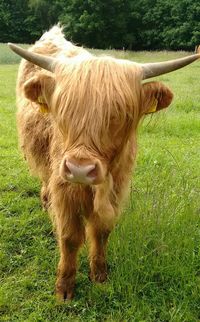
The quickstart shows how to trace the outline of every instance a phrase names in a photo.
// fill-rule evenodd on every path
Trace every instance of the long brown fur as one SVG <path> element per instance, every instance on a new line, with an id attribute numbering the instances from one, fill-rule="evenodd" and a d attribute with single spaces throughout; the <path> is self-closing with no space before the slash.
<path id="1" fill-rule="evenodd" d="M 128 61 L 118 60 L 111 57 L 95 57 L 82 48 L 77 47 L 65 40 L 62 31 L 59 27 L 54 27 L 41 38 L 30 50 L 42 54 L 59 58 L 61 63 L 57 66 L 54 75 L 26 61 L 22 61 L 19 70 L 17 88 L 17 100 L 18 108 L 17 117 L 20 145 L 33 173 L 39 177 L 42 183 L 41 196 L 43 204 L 52 213 L 55 224 L 60 250 L 60 259 L 56 287 L 57 296 L 62 299 L 69 299 L 73 297 L 77 264 L 77 252 L 87 236 L 90 246 L 89 254 L 90 262 L 90 278 L 95 281 L 102 282 L 106 279 L 107 274 L 106 261 L 106 246 L 109 235 L 114 226 L 119 213 L 120 206 L 127 190 L 136 153 L 136 134 L 138 123 L 156 98 L 158 102 L 158 109 L 167 107 L 172 99 L 172 94 L 169 89 L 162 84 L 157 82 L 142 85 L 142 70 L 138 65 Z M 79 159 L 97 159 L 101 166 L 104 177 L 103 183 L 97 185 L 85 186 L 64 181 L 60 175 L 60 165 L 66 154 Z M 42 98 L 47 107 L 48 114 L 41 114 L 38 97 Z"/>

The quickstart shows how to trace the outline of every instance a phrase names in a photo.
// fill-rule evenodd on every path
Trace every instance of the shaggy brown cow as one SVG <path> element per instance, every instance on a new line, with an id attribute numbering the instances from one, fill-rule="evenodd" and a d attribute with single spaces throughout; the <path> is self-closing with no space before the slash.
<path id="1" fill-rule="evenodd" d="M 17 116 L 20 144 L 30 168 L 42 181 L 41 198 L 44 206 L 51 210 L 55 224 L 60 248 L 60 259 L 56 287 L 57 296 L 61 299 L 69 299 L 73 297 L 77 264 L 77 254 L 87 235 L 90 246 L 89 252 L 90 264 L 90 279 L 99 282 L 105 281 L 107 276 L 106 261 L 105 257 L 107 240 L 118 216 L 119 209 L 127 189 L 136 153 L 136 133 L 139 121 L 145 114 L 159 110 L 168 106 L 171 102 L 173 95 L 167 87 L 159 82 L 151 82 L 143 84 L 142 80 L 180 68 L 199 58 L 200 54 L 164 63 L 144 64 L 139 64 L 124 60 L 115 59 L 111 57 L 97 57 L 65 40 L 61 29 L 57 25 L 42 36 L 40 40 L 28 51 L 9 43 L 9 47 L 24 58 L 20 65 L 17 86 L 17 101 L 18 109 Z"/>

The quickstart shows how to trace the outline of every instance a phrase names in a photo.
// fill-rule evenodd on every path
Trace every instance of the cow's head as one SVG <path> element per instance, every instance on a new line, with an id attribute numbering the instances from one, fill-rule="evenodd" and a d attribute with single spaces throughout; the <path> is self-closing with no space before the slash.
<path id="1" fill-rule="evenodd" d="M 96 185 L 106 181 L 115 158 L 119 156 L 126 145 L 135 134 L 139 120 L 146 114 L 158 111 L 169 106 L 173 97 L 172 93 L 166 86 L 159 82 L 142 83 L 142 80 L 170 72 L 186 65 L 199 58 L 198 54 L 172 61 L 162 63 L 138 64 L 128 61 L 115 59 L 110 57 L 90 57 L 86 60 L 72 58 L 62 63 L 50 57 L 46 57 L 20 48 L 11 44 L 12 49 L 20 55 L 43 69 L 24 84 L 24 93 L 28 99 L 42 105 L 52 116 L 57 125 L 58 133 L 62 138 L 62 158 L 60 166 L 60 174 L 64 180 L 76 183 Z M 44 69 L 49 71 L 48 74 Z"/>

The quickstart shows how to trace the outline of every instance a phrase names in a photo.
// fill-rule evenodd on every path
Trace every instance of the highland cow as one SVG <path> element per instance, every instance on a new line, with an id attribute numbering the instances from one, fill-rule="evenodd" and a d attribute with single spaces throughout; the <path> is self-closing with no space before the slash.
<path id="1" fill-rule="evenodd" d="M 69 299 L 73 297 L 77 264 L 77 253 L 87 237 L 89 242 L 90 280 L 98 282 L 104 282 L 107 276 L 106 253 L 106 247 L 109 235 L 113 228 L 120 212 L 120 208 L 128 187 L 136 154 L 136 135 L 138 124 L 144 115 L 168 107 L 172 100 L 173 94 L 162 82 L 141 82 L 145 79 L 163 74 L 185 66 L 199 58 L 199 54 L 169 62 L 145 64 L 138 64 L 131 61 L 117 59 L 105 56 L 97 57 L 65 40 L 62 30 L 59 26 L 55 26 L 27 51 L 13 44 L 9 44 L 12 50 L 24 58 L 20 65 L 17 83 L 17 118 L 20 146 L 32 172 L 40 178 L 42 184 L 41 193 L 42 204 L 53 214 L 60 251 L 56 288 L 56 292 L 59 299 Z"/>

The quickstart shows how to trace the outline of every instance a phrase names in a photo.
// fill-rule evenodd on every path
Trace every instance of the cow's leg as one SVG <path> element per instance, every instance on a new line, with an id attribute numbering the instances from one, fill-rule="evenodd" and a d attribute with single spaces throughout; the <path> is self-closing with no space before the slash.
<path id="1" fill-rule="evenodd" d="M 71 299 L 73 296 L 75 283 L 75 279 L 77 267 L 77 257 L 78 251 L 81 245 L 84 241 L 85 235 L 84 226 L 81 218 L 76 216 L 76 214 L 72 214 L 71 216 L 65 217 L 64 222 L 61 218 L 57 218 L 57 229 L 59 241 L 60 253 L 60 261 L 59 261 L 57 278 L 56 287 L 56 293 L 59 300 Z"/>
<path id="2" fill-rule="evenodd" d="M 95 216 L 94 213 L 91 217 L 93 218 L 89 220 L 87 227 L 87 235 L 89 242 L 89 248 L 90 270 L 90 279 L 93 281 L 100 282 L 104 282 L 107 278 L 107 273 L 106 252 L 106 248 L 108 239 L 110 232 L 110 230 L 102 225 L 98 220 L 98 216 Z"/>
<path id="3" fill-rule="evenodd" d="M 93 213 L 88 217 L 87 235 L 89 242 L 90 274 L 90 279 L 94 281 L 100 282 L 104 282 L 107 278 L 106 250 L 109 235 L 115 224 L 116 218 L 117 213 L 110 199 L 115 200 L 112 191 L 113 186 L 112 177 L 108 176 L 106 181 L 103 184 L 96 187 L 95 192 Z"/>

